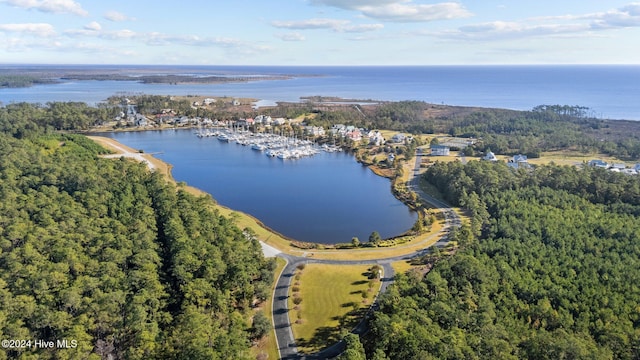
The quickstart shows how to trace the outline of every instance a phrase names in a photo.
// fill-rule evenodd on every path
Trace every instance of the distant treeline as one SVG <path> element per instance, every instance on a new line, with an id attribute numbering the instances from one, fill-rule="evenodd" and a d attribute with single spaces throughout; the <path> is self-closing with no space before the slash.
<path id="1" fill-rule="evenodd" d="M 259 78 L 247 76 L 201 76 L 179 75 L 147 75 L 135 76 L 116 74 L 70 74 L 60 78 L 63 80 L 95 80 L 104 81 L 108 80 L 115 81 L 135 81 L 148 84 L 160 83 L 167 84 L 201 83 L 201 84 L 216 83 L 243 82 L 255 80 Z M 268 80 L 285 79 L 288 77 L 282 76 L 277 77 L 260 77 L 259 80 Z"/>
<path id="2" fill-rule="evenodd" d="M 12 88 L 29 87 L 34 85 L 43 84 L 48 84 L 57 83 L 58 81 L 54 79 L 44 78 L 34 76 L 26 75 L 0 75 L 0 88 Z"/>

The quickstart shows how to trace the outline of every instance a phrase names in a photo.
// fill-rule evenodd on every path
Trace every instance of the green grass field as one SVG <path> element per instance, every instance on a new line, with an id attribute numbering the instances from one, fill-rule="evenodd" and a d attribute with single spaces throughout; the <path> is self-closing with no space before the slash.
<path id="1" fill-rule="evenodd" d="M 302 300 L 297 309 L 293 301 L 295 295 L 292 290 L 289 301 L 290 315 L 293 333 L 299 350 L 306 353 L 316 352 L 339 340 L 341 331 L 350 331 L 358 323 L 379 290 L 379 282 L 375 279 L 370 292 L 368 270 L 371 266 L 308 264 L 302 271 L 298 280 L 294 279 L 292 283 L 292 289 L 296 286 L 300 289 L 298 293 Z M 363 298 L 363 290 L 367 297 Z"/>

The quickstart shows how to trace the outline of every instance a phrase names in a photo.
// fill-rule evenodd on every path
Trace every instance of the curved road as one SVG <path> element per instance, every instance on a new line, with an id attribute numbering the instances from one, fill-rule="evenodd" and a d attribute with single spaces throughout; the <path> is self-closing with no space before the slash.
<path id="1" fill-rule="evenodd" d="M 274 330 L 275 330 L 279 353 L 281 359 L 326 359 L 336 357 L 344 350 L 345 344 L 341 341 L 315 354 L 307 355 L 299 354 L 291 328 L 288 305 L 289 288 L 297 266 L 301 264 L 318 263 L 340 265 L 368 265 L 377 264 L 382 266 L 384 273 L 380 290 L 380 294 L 386 291 L 387 287 L 392 283 L 395 274 L 391 264 L 392 262 L 411 259 L 425 254 L 427 247 L 406 255 L 379 259 L 356 261 L 328 260 L 305 258 L 282 253 L 276 254 L 287 262 L 277 281 L 273 296 L 273 305 L 272 309 Z M 425 201 L 440 209 L 443 213 L 445 218 L 445 224 L 441 232 L 442 236 L 435 246 L 443 246 L 447 243 L 448 232 L 451 227 L 460 225 L 461 221 L 458 215 L 445 203 L 423 192 L 419 187 L 420 156 L 416 155 L 415 167 L 411 173 L 409 187 Z M 366 321 L 363 320 L 352 332 L 356 334 L 362 334 L 366 329 Z M 372 311 L 377 308 L 377 300 L 371 306 Z"/>

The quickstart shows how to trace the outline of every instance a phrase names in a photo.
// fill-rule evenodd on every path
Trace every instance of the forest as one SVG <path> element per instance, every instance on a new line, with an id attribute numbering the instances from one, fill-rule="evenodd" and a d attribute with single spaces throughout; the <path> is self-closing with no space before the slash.
<path id="1" fill-rule="evenodd" d="M 196 197 L 169 183 L 162 175 L 148 170 L 145 165 L 124 159 L 114 160 L 99 158 L 107 151 L 83 136 L 58 132 L 62 128 L 81 128 L 93 122 L 97 110 L 75 104 L 40 106 L 13 104 L 0 109 L 0 338 L 5 339 L 39 339 L 47 341 L 75 340 L 77 346 L 66 349 L 13 346 L 0 348 L 0 359 L 251 359 L 251 341 L 265 333 L 251 325 L 256 306 L 267 298 L 273 278 L 274 262 L 264 259 L 260 245 L 249 229 L 242 230 L 215 210 L 211 197 Z"/>
<path id="2" fill-rule="evenodd" d="M 502 163 L 472 161 L 465 165 L 458 162 L 437 163 L 425 172 L 424 179 L 437 188 L 453 204 L 467 208 L 472 216 L 472 222 L 451 235 L 463 247 L 452 256 L 439 255 L 437 250 L 422 259 L 433 264 L 433 268 L 425 275 L 416 272 L 398 276 L 395 283 L 381 298 L 379 311 L 370 322 L 371 332 L 363 340 L 369 359 L 640 359 L 640 178 L 598 169 L 550 165 L 530 170 L 514 171 Z"/>
<path id="3" fill-rule="evenodd" d="M 63 103 L 9 104 L 0 108 L 0 332 L 3 339 L 78 340 L 75 349 L 0 349 L 0 358 L 172 359 L 248 359 L 251 342 L 265 333 L 265 328 L 252 325 L 252 318 L 264 319 L 253 307 L 267 298 L 275 263 L 264 259 L 259 245 L 248 229 L 240 229 L 213 209 L 211 197 L 194 197 L 134 161 L 100 159 L 106 150 L 74 132 L 85 131 L 116 116 L 120 109 L 112 104 Z M 501 162 L 435 163 L 423 176 L 449 203 L 466 208 L 472 220 L 450 234 L 461 248 L 451 257 L 435 251 L 418 260 L 433 267 L 431 272 L 402 274 L 380 299 L 380 308 L 370 320 L 370 332 L 361 340 L 350 336 L 356 358 L 365 352 L 368 359 L 639 359 L 640 351 L 640 178 L 598 169 L 548 165 L 514 171 Z M 571 148 L 587 151 L 600 151 L 626 159 L 637 159 L 639 152 L 637 124 L 588 118 L 588 110 L 580 107 L 542 106 L 527 112 L 490 109 L 459 109 L 443 114 L 444 108 L 419 102 L 398 102 L 363 108 L 316 109 L 313 104 L 279 106 L 268 111 L 285 115 L 308 114 L 308 123 L 325 125 L 341 123 L 414 132 L 439 132 L 482 138 L 482 145 L 467 151 L 526 152 Z M 172 103 L 169 98 L 150 97 L 139 104 L 148 111 Z M 202 115 L 182 101 L 182 111 Z"/>

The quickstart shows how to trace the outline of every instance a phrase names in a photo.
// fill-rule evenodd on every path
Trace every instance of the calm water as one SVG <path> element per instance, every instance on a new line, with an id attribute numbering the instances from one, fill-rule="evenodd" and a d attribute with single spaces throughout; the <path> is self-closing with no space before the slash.
<path id="1" fill-rule="evenodd" d="M 419 100 L 440 104 L 507 108 L 519 110 L 529 110 L 538 105 L 578 105 L 592 108 L 592 116 L 614 119 L 640 120 L 640 66 L 450 66 L 366 67 L 330 67 L 188 66 L 161 67 L 147 66 L 112 66 L 116 70 L 128 69 L 142 73 L 171 73 L 201 75 L 215 74 L 246 75 L 319 75 L 312 77 L 296 77 L 290 80 L 264 81 L 229 84 L 183 85 L 144 84 L 133 82 L 109 81 L 79 81 L 17 89 L 0 89 L 0 102 L 7 104 L 13 102 L 83 101 L 89 103 L 97 103 L 117 93 L 138 93 L 168 95 L 194 95 L 248 97 L 263 100 L 267 103 L 278 101 L 299 101 L 300 97 L 318 95 L 362 99 L 387 100 Z"/>
<path id="2" fill-rule="evenodd" d="M 178 181 L 184 181 L 209 193 L 221 204 L 255 216 L 268 226 L 285 235 L 298 240 L 322 243 L 349 242 L 354 235 L 367 242 L 372 231 L 378 231 L 383 238 L 398 235 L 411 228 L 418 216 L 391 195 L 389 180 L 377 176 L 354 160 L 353 156 L 342 153 L 321 153 L 311 158 L 288 160 L 267 157 L 262 153 L 234 143 L 224 143 L 214 138 L 197 138 L 192 130 L 170 130 L 103 134 L 136 149 L 142 149 L 146 152 L 162 152 L 156 156 L 172 164 L 174 178 Z"/>

